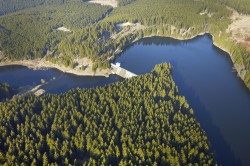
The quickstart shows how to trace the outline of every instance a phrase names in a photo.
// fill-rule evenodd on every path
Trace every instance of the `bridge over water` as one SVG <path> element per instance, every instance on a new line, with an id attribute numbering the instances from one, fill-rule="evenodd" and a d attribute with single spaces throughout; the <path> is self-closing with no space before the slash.
<path id="1" fill-rule="evenodd" d="M 115 74 L 116 74 L 124 78 L 130 78 L 138 75 L 136 75 L 136 74 L 129 71 L 121 67 L 120 67 L 119 63 L 114 64 L 112 63 L 111 62 L 112 73 Z"/>

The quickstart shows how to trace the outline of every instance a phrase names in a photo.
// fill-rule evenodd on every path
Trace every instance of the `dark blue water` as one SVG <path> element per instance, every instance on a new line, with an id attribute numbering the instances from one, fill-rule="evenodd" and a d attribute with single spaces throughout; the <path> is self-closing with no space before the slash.
<path id="1" fill-rule="evenodd" d="M 161 38 L 159 37 L 147 38 L 137 42 L 126 49 L 115 61 L 121 62 L 121 66 L 137 74 L 143 74 L 151 71 L 155 65 L 164 62 L 170 62 L 173 67 L 173 76 L 175 81 L 178 86 L 180 94 L 186 97 L 190 105 L 195 110 L 195 115 L 200 123 L 202 128 L 206 131 L 219 164 L 227 166 L 234 165 L 250 165 L 250 95 L 249 91 L 237 75 L 232 69 L 232 64 L 228 54 L 219 49 L 212 44 L 211 36 L 205 35 L 190 40 L 184 41 L 175 40 L 170 38 Z M 8 67 L 0 67 L 0 82 L 7 82 L 14 86 L 36 85 L 41 83 L 41 79 L 44 79 L 49 83 L 41 88 L 50 93 L 56 93 L 65 92 L 72 88 L 80 87 L 87 88 L 99 86 L 103 86 L 110 83 L 123 80 L 123 79 L 112 74 L 109 78 L 101 77 L 85 77 L 66 74 L 54 69 L 34 71 L 25 67 L 17 66 L 10 66 Z"/>
<path id="2" fill-rule="evenodd" d="M 191 40 L 181 41 L 168 38 L 161 38 L 157 37 L 147 38 L 137 42 L 125 50 L 123 54 L 116 59 L 117 62 L 121 62 L 121 66 L 137 74 L 143 74 L 151 71 L 155 65 L 164 62 L 170 62 L 173 67 L 173 76 L 176 83 L 178 85 L 180 94 L 185 96 L 191 106 L 195 110 L 195 114 L 202 127 L 206 132 L 211 142 L 212 147 L 220 164 L 227 166 L 234 165 L 250 165 L 250 93 L 238 76 L 232 69 L 232 64 L 228 54 L 219 49 L 212 44 L 211 36 L 205 35 Z"/>
<path id="3" fill-rule="evenodd" d="M 41 84 L 41 79 L 43 79 L 48 83 L 40 88 L 46 90 L 46 92 L 51 93 L 61 93 L 66 92 L 70 89 L 79 87 L 82 88 L 91 88 L 99 86 L 103 86 L 111 83 L 124 80 L 124 79 L 118 76 L 114 75 L 110 75 L 110 77 L 106 78 L 107 77 L 78 76 L 61 72 L 60 71 L 55 69 L 39 70 L 33 70 L 26 67 L 20 66 L 7 66 L 3 67 L 0 67 L 0 82 L 5 82 L 9 83 L 12 87 L 20 87 L 29 85 L 31 86 L 35 86 Z"/>

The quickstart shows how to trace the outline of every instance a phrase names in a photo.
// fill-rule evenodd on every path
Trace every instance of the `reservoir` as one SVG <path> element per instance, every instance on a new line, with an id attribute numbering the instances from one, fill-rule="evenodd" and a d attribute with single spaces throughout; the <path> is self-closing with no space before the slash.
<path id="1" fill-rule="evenodd" d="M 137 74 L 142 74 L 151 71 L 156 64 L 164 62 L 168 62 L 172 64 L 173 68 L 173 74 L 174 80 L 178 87 L 181 95 L 185 96 L 189 104 L 194 110 L 196 118 L 200 123 L 202 128 L 206 131 L 219 164 L 227 166 L 234 165 L 241 165 L 250 166 L 250 95 L 249 91 L 233 69 L 229 55 L 220 49 L 214 46 L 210 35 L 202 35 L 191 40 L 181 41 L 169 38 L 154 37 L 141 40 L 129 47 L 116 61 L 120 62 L 124 68 Z"/>
<path id="2" fill-rule="evenodd" d="M 190 40 L 181 41 L 170 38 L 157 37 L 145 38 L 129 46 L 120 56 L 116 58 L 116 62 L 120 62 L 122 67 L 136 74 L 143 74 L 151 71 L 155 65 L 163 62 L 167 62 L 171 63 L 173 67 L 172 71 L 175 83 L 177 84 L 180 94 L 185 96 L 190 106 L 194 109 L 195 115 L 201 126 L 206 132 L 211 143 L 212 149 L 219 164 L 227 166 L 234 165 L 250 165 L 250 95 L 249 91 L 232 68 L 232 64 L 228 54 L 214 46 L 210 35 L 203 35 Z M 112 75 L 108 78 L 102 77 L 85 77 L 66 74 L 54 69 L 42 70 L 32 70 L 25 67 L 17 66 L 10 66 L 8 67 L 0 67 L 0 82 L 7 82 L 13 86 L 17 86 L 36 85 L 41 83 L 42 78 L 48 83 L 41 88 L 50 93 L 58 93 L 65 92 L 72 88 L 80 87 L 87 88 L 106 85 L 110 83 L 125 80 L 117 75 Z"/>
<path id="3" fill-rule="evenodd" d="M 42 79 L 48 83 L 44 85 L 40 88 L 45 89 L 47 93 L 55 93 L 55 94 L 67 92 L 70 89 L 79 87 L 82 88 L 93 88 L 99 86 L 104 86 L 111 83 L 124 80 L 124 79 L 116 75 L 110 75 L 108 78 L 99 76 L 91 77 L 93 76 L 79 76 L 71 74 L 61 72 L 61 71 L 55 69 L 33 70 L 23 66 L 15 65 L 8 66 L 0 67 L 0 82 L 5 82 L 9 83 L 12 87 L 18 87 L 31 86 L 33 87 L 37 85 L 41 84 L 41 79 Z"/>

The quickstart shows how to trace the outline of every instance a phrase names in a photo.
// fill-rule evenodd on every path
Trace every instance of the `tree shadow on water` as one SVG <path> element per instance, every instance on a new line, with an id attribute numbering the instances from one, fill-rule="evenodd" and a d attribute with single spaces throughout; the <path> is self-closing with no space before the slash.
<path id="1" fill-rule="evenodd" d="M 219 126 L 217 126 L 213 123 L 212 118 L 209 111 L 200 100 L 196 95 L 195 90 L 190 87 L 188 87 L 185 83 L 185 81 L 178 72 L 174 72 L 173 76 L 175 82 L 178 87 L 179 90 L 179 94 L 185 96 L 186 99 L 194 111 L 195 117 L 200 124 L 202 129 L 205 130 L 207 136 L 209 140 L 211 146 L 211 150 L 215 155 L 216 161 L 217 161 L 219 165 L 228 166 L 242 166 L 242 161 L 241 163 L 240 159 L 236 158 L 234 153 L 230 146 L 225 139 L 220 130 Z"/>
<path id="2" fill-rule="evenodd" d="M 230 146 L 225 139 L 221 132 L 219 127 L 212 123 L 212 119 L 211 116 L 208 111 L 198 98 L 197 96 L 190 100 L 196 101 L 195 106 L 191 105 L 191 106 L 194 110 L 196 118 L 201 125 L 201 128 L 205 130 L 211 145 L 212 151 L 215 155 L 216 159 L 220 165 L 229 166 L 241 166 L 242 164 L 240 160 L 236 158 L 234 153 Z"/>

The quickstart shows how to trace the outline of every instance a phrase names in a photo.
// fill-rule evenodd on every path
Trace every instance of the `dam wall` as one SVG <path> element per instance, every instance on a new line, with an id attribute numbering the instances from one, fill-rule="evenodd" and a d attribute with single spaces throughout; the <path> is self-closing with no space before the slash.
<path id="1" fill-rule="evenodd" d="M 131 78 L 138 75 L 136 75 L 136 74 L 129 71 L 119 66 L 112 63 L 111 62 L 112 73 L 115 74 L 116 74 L 124 78 Z"/>

